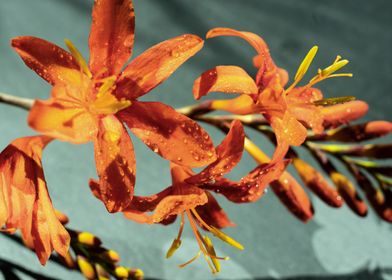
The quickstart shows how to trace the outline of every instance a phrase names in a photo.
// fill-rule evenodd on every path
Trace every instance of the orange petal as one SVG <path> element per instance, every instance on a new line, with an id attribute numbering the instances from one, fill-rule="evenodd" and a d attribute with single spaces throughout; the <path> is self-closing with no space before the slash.
<path id="1" fill-rule="evenodd" d="M 227 135 L 220 145 L 216 148 L 216 152 L 218 157 L 216 161 L 209 165 L 204 170 L 197 174 L 186 180 L 187 183 L 199 184 L 220 178 L 225 174 L 230 172 L 238 163 L 242 156 L 244 144 L 244 136 L 245 138 L 244 130 L 240 121 L 237 120 L 232 122 L 229 133 Z"/>
<path id="2" fill-rule="evenodd" d="M 288 173 L 284 172 L 282 176 L 278 180 L 271 183 L 271 186 L 274 192 L 291 213 L 304 222 L 309 221 L 313 216 L 314 212 L 313 207 L 309 198 L 307 194 L 296 180 Z"/>
<path id="3" fill-rule="evenodd" d="M 202 220 L 206 222 L 209 225 L 220 229 L 222 228 L 236 226 L 229 219 L 227 215 L 224 211 L 220 206 L 216 199 L 212 196 L 212 194 L 207 191 L 206 190 L 206 194 L 208 198 L 208 202 L 206 204 L 198 206 L 196 208 L 197 213 L 201 216 Z"/>
<path id="4" fill-rule="evenodd" d="M 180 184 L 184 183 L 186 179 L 187 179 L 193 175 L 194 175 L 194 172 L 189 167 L 175 164 L 176 163 L 171 162 L 170 164 L 170 168 L 172 183 L 173 185 Z"/>
<path id="5" fill-rule="evenodd" d="M 293 114 L 286 112 L 283 117 L 284 118 L 279 118 L 275 117 L 271 118 L 271 125 L 276 135 L 277 140 L 278 144 L 284 141 L 291 145 L 296 146 L 300 146 L 305 140 L 307 136 L 307 131 L 305 127 L 297 120 Z"/>
<path id="6" fill-rule="evenodd" d="M 301 159 L 297 158 L 293 158 L 293 164 L 305 185 L 311 190 L 322 200 L 329 205 L 333 207 L 340 207 L 344 204 L 342 198 L 334 187 L 332 187 L 322 175 L 315 169 L 310 165 Z"/>
<path id="7" fill-rule="evenodd" d="M 89 39 L 90 59 L 90 69 L 95 76 L 99 73 L 100 77 L 104 77 L 118 74 L 131 55 L 134 42 L 134 36 L 135 20 L 132 0 L 101 0 L 95 1 L 92 14 L 92 22 L 91 31 Z"/>
<path id="8" fill-rule="evenodd" d="M 273 181 L 279 178 L 288 163 L 287 161 L 282 161 L 271 164 L 263 164 L 258 166 L 238 182 L 234 182 L 224 178 L 222 178 L 213 183 L 208 183 L 200 187 L 208 189 L 223 195 L 229 200 L 236 203 L 247 203 L 256 201 L 262 197 L 267 186 Z"/>
<path id="9" fill-rule="evenodd" d="M 26 65 L 51 84 L 57 84 L 62 82 L 66 83 L 73 80 L 73 77 L 80 75 L 80 67 L 71 54 L 54 44 L 39 38 L 28 36 L 22 36 L 12 39 L 11 44 L 14 49 L 21 57 Z"/>
<path id="10" fill-rule="evenodd" d="M 216 110 L 220 110 L 228 112 L 235 114 L 239 114 L 244 115 L 251 114 L 259 111 L 255 104 L 251 96 L 247 95 L 241 95 L 237 97 L 232 99 L 218 100 L 213 100 L 211 104 L 211 109 Z"/>
<path id="11" fill-rule="evenodd" d="M 109 115 L 100 120 L 98 134 L 94 142 L 95 158 L 97 170 L 100 179 L 99 188 L 99 194 L 100 198 L 104 203 L 109 212 L 117 212 L 126 208 L 131 202 L 134 190 L 136 167 L 132 142 L 125 128 L 119 120 L 115 116 Z"/>
<path id="12" fill-rule="evenodd" d="M 126 123 L 133 133 L 155 152 L 164 158 L 179 164 L 191 167 L 199 167 L 210 163 L 216 160 L 215 150 L 212 142 L 208 134 L 197 123 L 185 116 L 177 112 L 171 107 L 158 102 L 133 102 L 132 106 L 119 112 L 118 115 L 120 119 Z"/>
<path id="13" fill-rule="evenodd" d="M 197 36 L 189 34 L 185 34 L 160 43 L 156 45 L 144 52 L 131 62 L 122 73 L 117 84 L 116 96 L 119 98 L 124 97 L 128 99 L 134 99 L 147 93 L 164 81 L 180 66 L 191 57 L 197 53 L 203 47 L 203 40 Z"/>
<path id="14" fill-rule="evenodd" d="M 5 202 L 2 210 L 6 210 L 5 216 L 3 212 L 1 223 L 6 216 L 6 226 L 20 229 L 24 240 L 34 248 L 42 264 L 45 264 L 53 249 L 64 257 L 69 247 L 70 238 L 68 233 L 57 218 L 49 197 L 42 167 L 41 157 L 43 148 L 53 139 L 45 136 L 37 136 L 15 139 L 0 155 L 0 190 L 2 202 Z"/>
<path id="15" fill-rule="evenodd" d="M 54 99 L 47 101 L 36 100 L 33 106 L 29 113 L 28 120 L 29 125 L 34 129 L 42 133 L 58 139 L 60 140 L 67 141 L 78 144 L 87 142 L 92 140 L 97 130 L 97 121 L 85 108 L 75 107 L 62 102 L 58 102 Z"/>
<path id="16" fill-rule="evenodd" d="M 193 92 L 195 99 L 200 99 L 201 97 L 206 95 L 210 92 L 239 93 L 246 94 L 257 94 L 258 89 L 254 81 L 242 68 L 235 66 L 216 66 L 216 67 L 206 71 L 200 77 L 195 80 L 193 87 Z"/>
<path id="17" fill-rule="evenodd" d="M 369 107 L 367 103 L 362 101 L 353 101 L 341 104 L 334 105 L 325 107 L 323 107 L 321 111 L 324 119 L 324 126 L 327 127 L 334 126 L 338 126 L 342 124 L 345 124 L 349 122 L 357 119 L 363 116 L 367 113 Z"/>

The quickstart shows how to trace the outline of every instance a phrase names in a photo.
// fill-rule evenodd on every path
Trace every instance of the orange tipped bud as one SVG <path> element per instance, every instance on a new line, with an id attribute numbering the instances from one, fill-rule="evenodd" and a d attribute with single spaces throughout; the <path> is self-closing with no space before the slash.
<path id="1" fill-rule="evenodd" d="M 367 113 L 369 107 L 367 103 L 362 101 L 353 101 L 345 103 L 326 107 L 322 107 L 321 111 L 324 118 L 324 126 L 327 127 L 334 126 L 338 126 L 349 122 L 357 119 L 363 116 Z"/>
<path id="2" fill-rule="evenodd" d="M 318 171 L 301 159 L 297 158 L 293 158 L 293 164 L 305 185 L 317 195 L 322 200 L 329 205 L 333 207 L 340 207 L 343 205 L 343 201 L 337 190 L 331 186 L 329 184 L 325 178 Z"/>
<path id="3" fill-rule="evenodd" d="M 87 279 L 92 279 L 90 280 L 96 279 L 96 275 L 95 271 L 93 267 L 88 261 L 85 257 L 79 255 L 78 257 L 77 255 L 77 261 L 79 268 L 81 272 L 86 278 Z"/>
<path id="4" fill-rule="evenodd" d="M 349 207 L 358 215 L 363 217 L 367 215 L 367 206 L 359 195 L 354 186 L 344 175 L 336 171 L 329 173 L 332 180 L 336 186 L 339 192 Z"/>
<path id="5" fill-rule="evenodd" d="M 143 280 L 144 276 L 144 272 L 140 269 L 139 269 L 131 268 L 133 269 L 129 269 L 129 275 L 130 279 L 137 280 Z"/>
<path id="6" fill-rule="evenodd" d="M 68 216 L 63 213 L 60 211 L 56 209 L 55 210 L 55 214 L 57 218 L 60 222 L 61 224 L 66 225 L 69 221 L 69 220 Z"/>
<path id="7" fill-rule="evenodd" d="M 115 276 L 119 278 L 128 278 L 129 276 L 129 274 L 128 269 L 122 266 L 119 266 L 115 268 L 114 271 Z"/>
<path id="8" fill-rule="evenodd" d="M 78 234 L 77 238 L 78 242 L 79 242 L 84 245 L 91 246 L 98 246 L 102 243 L 100 239 L 94 235 L 88 232 L 82 232 Z"/>
<path id="9" fill-rule="evenodd" d="M 311 203 L 307 194 L 300 185 L 289 173 L 285 172 L 279 179 L 271 183 L 271 186 L 274 192 L 289 211 L 302 221 L 305 222 L 309 221 L 313 216 L 314 212 L 313 207 Z"/>

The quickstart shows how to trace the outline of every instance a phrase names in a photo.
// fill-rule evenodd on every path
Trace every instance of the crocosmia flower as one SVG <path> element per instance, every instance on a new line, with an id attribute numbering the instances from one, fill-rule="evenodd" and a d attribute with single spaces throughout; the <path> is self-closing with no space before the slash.
<path id="1" fill-rule="evenodd" d="M 321 133 L 326 125 L 334 125 L 349 121 L 362 115 L 367 112 L 367 104 L 360 101 L 354 101 L 324 108 L 322 107 L 324 99 L 320 90 L 316 89 L 313 85 L 328 78 L 342 76 L 353 76 L 349 73 L 334 73 L 347 64 L 348 60 L 343 60 L 338 56 L 331 66 L 319 71 L 305 86 L 297 87 L 298 83 L 302 80 L 310 65 L 317 51 L 317 45 L 311 49 L 301 64 L 295 76 L 294 81 L 289 87 L 284 88 L 288 81 L 288 75 L 285 70 L 277 67 L 271 56 L 267 45 L 262 38 L 252 33 L 226 28 L 216 28 L 208 31 L 207 38 L 211 38 L 219 36 L 236 36 L 245 40 L 256 50 L 257 54 L 253 61 L 258 70 L 255 80 L 251 78 L 243 69 L 237 66 L 218 66 L 205 72 L 195 81 L 193 90 L 195 98 L 198 99 L 210 92 L 241 93 L 239 97 L 229 100 L 216 100 L 212 102 L 212 109 L 228 111 L 237 114 L 246 114 L 261 113 L 270 123 L 276 135 L 278 145 L 274 156 L 275 160 L 284 157 L 290 145 L 299 146 L 305 141 L 307 134 L 307 128 L 311 128 L 315 133 Z"/>
<path id="2" fill-rule="evenodd" d="M 3 230 L 10 232 L 20 229 L 24 242 L 34 249 L 41 263 L 45 264 L 53 250 L 65 257 L 67 253 L 70 241 L 70 236 L 57 217 L 49 196 L 46 184 L 41 160 L 42 150 L 52 139 L 46 136 L 37 136 L 16 139 L 3 150 L 0 155 L 0 226 L 3 226 Z"/>
<path id="3" fill-rule="evenodd" d="M 193 167 L 203 166 L 216 160 L 213 144 L 207 133 L 194 121 L 176 112 L 173 108 L 158 102 L 141 102 L 136 99 L 147 93 L 168 78 L 178 67 L 202 48 L 203 40 L 194 35 L 183 35 L 163 42 L 152 47 L 140 55 L 125 66 L 133 51 L 135 22 L 132 0 L 96 0 L 93 9 L 91 30 L 89 40 L 90 58 L 88 64 L 73 44 L 67 39 L 68 52 L 56 45 L 42 39 L 28 36 L 19 37 L 12 39 L 12 46 L 27 65 L 53 86 L 51 99 L 45 101 L 36 100 L 29 114 L 28 121 L 30 126 L 41 133 L 58 139 L 78 144 L 92 141 L 94 145 L 97 170 L 100 181 L 100 196 L 109 212 L 123 211 L 130 203 L 133 195 L 136 168 L 132 142 L 123 123 L 125 122 L 132 132 L 146 143 L 153 151 L 172 162 Z"/>
<path id="4" fill-rule="evenodd" d="M 234 121 L 228 134 L 221 144 L 216 148 L 217 160 L 212 163 L 196 174 L 188 167 L 171 163 L 172 185 L 155 195 L 143 197 L 135 195 L 132 203 L 124 212 L 125 217 L 141 223 L 157 223 L 168 224 L 173 222 L 177 215 L 181 215 L 181 223 L 179 232 L 167 254 L 169 258 L 181 244 L 181 238 L 186 216 L 200 248 L 196 256 L 180 267 L 185 266 L 203 253 L 213 272 L 218 272 L 220 268 L 219 261 L 222 257 L 217 257 L 211 240 L 208 236 L 203 236 L 197 228 L 200 227 L 222 240 L 239 249 L 243 249 L 242 245 L 223 233 L 220 229 L 233 225 L 214 197 L 208 190 L 212 190 L 225 196 L 229 199 L 236 202 L 249 202 L 255 200 L 256 196 L 260 197 L 265 187 L 272 181 L 278 178 L 285 168 L 285 163 L 263 166 L 259 166 L 247 176 L 242 179 L 240 183 L 227 180 L 222 177 L 227 173 L 240 161 L 242 155 L 244 142 L 244 132 L 240 121 Z M 100 198 L 99 182 L 91 181 L 90 186 L 96 196 Z"/>

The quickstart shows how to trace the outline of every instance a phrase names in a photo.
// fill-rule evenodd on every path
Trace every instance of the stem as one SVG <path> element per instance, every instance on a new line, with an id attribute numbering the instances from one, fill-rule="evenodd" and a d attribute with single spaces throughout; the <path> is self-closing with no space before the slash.
<path id="1" fill-rule="evenodd" d="M 32 105 L 33 105 L 34 101 L 33 99 L 24 98 L 11 95 L 3 93 L 0 92 L 0 103 L 2 103 L 14 106 L 27 110 L 31 109 Z"/>

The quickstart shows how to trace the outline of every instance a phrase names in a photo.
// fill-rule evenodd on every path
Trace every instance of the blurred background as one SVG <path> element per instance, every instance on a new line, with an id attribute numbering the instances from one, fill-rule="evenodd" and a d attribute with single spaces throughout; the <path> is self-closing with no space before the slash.
<path id="1" fill-rule="evenodd" d="M 101 202 L 91 195 L 86 181 L 91 177 L 96 178 L 92 145 L 74 145 L 58 142 L 51 143 L 44 154 L 44 165 L 50 193 L 54 206 L 69 215 L 71 228 L 92 232 L 101 238 L 104 245 L 119 252 L 124 265 L 142 268 L 149 279 L 392 279 L 392 226 L 380 220 L 371 210 L 365 219 L 357 218 L 345 205 L 340 209 L 331 209 L 310 193 L 316 212 L 314 219 L 307 224 L 303 224 L 292 216 L 270 191 L 257 203 L 246 205 L 232 205 L 220 197 L 219 201 L 237 227 L 227 229 L 228 234 L 240 241 L 247 248 L 241 252 L 216 241 L 217 255 L 230 256 L 231 260 L 223 263 L 221 273 L 213 277 L 202 258 L 182 270 L 176 267 L 197 253 L 197 245 L 189 230 L 185 231 L 183 245 L 169 261 L 164 256 L 178 230 L 178 223 L 167 227 L 140 225 L 124 219 L 121 214 L 109 215 Z M 350 60 L 347 71 L 354 73 L 354 77 L 328 80 L 319 86 L 327 97 L 353 95 L 369 103 L 371 108 L 365 120 L 391 119 L 392 57 L 392 2 L 387 0 L 335 0 L 323 1 L 301 0 L 213 0 L 134 0 L 136 19 L 136 32 L 134 56 L 151 46 L 164 40 L 185 33 L 192 33 L 203 37 L 211 27 L 229 27 L 257 33 L 265 39 L 277 64 L 293 75 L 305 54 L 314 45 L 319 45 L 319 51 L 310 72 L 329 65 L 338 54 Z M 28 69 L 10 47 L 9 42 L 12 37 L 20 35 L 31 35 L 43 38 L 64 47 L 63 38 L 69 38 L 88 57 L 87 41 L 90 27 L 92 0 L 2 0 L 0 6 L 0 91 L 24 97 L 47 99 L 51 88 L 34 73 Z M 217 65 L 239 65 L 253 75 L 255 70 L 250 62 L 255 52 L 247 43 L 237 38 L 223 37 L 207 41 L 203 50 L 172 75 L 167 81 L 145 97 L 144 100 L 159 100 L 177 108 L 194 103 L 191 90 L 194 79 L 205 70 Z M 67 270 L 50 261 L 43 268 L 34 254 L 3 235 L 0 236 L 0 278 L 9 279 L 83 279 L 81 274 Z M 149 150 L 137 139 L 133 137 L 137 160 L 137 194 L 152 194 L 170 184 L 168 164 Z M 27 111 L 0 104 L 0 146 L 2 150 L 14 138 L 35 134 L 26 124 Z M 231 176 L 237 179 L 256 165 L 246 154 L 240 165 Z M 272 153 L 272 148 L 261 136 L 250 134 L 266 152 Z M 216 144 L 221 141 L 223 134 L 207 126 Z M 8 272 L 15 267 L 17 277 Z"/>

